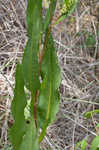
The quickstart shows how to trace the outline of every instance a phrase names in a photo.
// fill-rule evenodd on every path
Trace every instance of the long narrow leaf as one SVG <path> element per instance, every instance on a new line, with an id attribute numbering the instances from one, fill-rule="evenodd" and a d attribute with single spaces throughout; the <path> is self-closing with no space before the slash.
<path id="1" fill-rule="evenodd" d="M 39 78 L 38 74 L 39 70 L 38 57 L 39 48 L 40 40 L 41 30 L 42 26 L 41 28 L 42 23 L 41 18 L 42 20 L 41 16 L 42 2 L 41 0 L 36 0 L 36 3 L 35 0 L 28 0 L 27 15 L 27 28 L 29 39 L 27 43 L 27 46 L 26 46 L 23 58 L 23 65 L 24 77 L 25 83 L 27 87 L 31 92 L 35 93 L 35 92 L 40 86 Z"/>
<path id="2" fill-rule="evenodd" d="M 16 74 L 16 82 L 14 94 L 14 98 L 12 102 L 11 109 L 14 120 L 14 124 L 11 129 L 10 132 L 10 139 L 13 145 L 14 150 L 18 150 L 22 141 L 25 131 L 25 124 L 24 109 L 26 105 L 26 97 L 24 91 L 24 82 L 23 78 L 22 67 L 21 65 L 17 65 Z"/>
<path id="3" fill-rule="evenodd" d="M 73 12 L 77 6 L 79 0 L 64 0 L 65 2 L 64 3 L 64 7 L 62 9 L 62 13 L 55 23 L 55 25 L 62 21 L 63 20 Z"/>
<path id="4" fill-rule="evenodd" d="M 51 22 L 52 17 L 54 14 L 54 13 L 56 6 L 56 0 L 54 0 L 50 2 L 50 5 L 47 11 L 46 16 L 44 21 L 43 32 L 45 32 Z"/>
<path id="5" fill-rule="evenodd" d="M 39 150 L 38 139 L 37 133 L 35 127 L 34 120 L 33 119 L 33 115 L 31 119 L 30 120 L 30 121 L 26 126 L 26 134 L 24 135 L 22 143 L 19 150 Z"/>
<path id="6" fill-rule="evenodd" d="M 36 49 L 34 49 L 34 48 L 35 43 L 32 41 L 30 40 L 28 40 L 27 45 L 25 49 L 24 55 L 23 58 L 23 68 L 24 76 L 25 84 L 30 91 L 34 93 L 35 93 L 36 90 L 39 89 L 40 85 L 39 76 L 38 77 L 39 67 L 37 53 Z M 33 46 L 32 42 L 34 43 L 34 45 Z"/>
<path id="7" fill-rule="evenodd" d="M 91 146 L 90 150 L 99 150 L 99 136 L 96 136 L 93 140 L 91 144 Z"/>
<path id="8" fill-rule="evenodd" d="M 43 61 L 42 67 L 42 71 L 44 75 L 44 76 L 40 91 L 38 105 L 38 115 L 39 121 L 38 119 L 39 124 L 42 129 L 42 131 L 41 135 L 39 139 L 39 143 L 43 138 L 43 135 L 44 137 L 46 131 L 46 127 L 51 123 L 52 123 L 55 118 L 56 114 L 58 110 L 59 102 L 59 96 L 58 89 L 60 82 L 61 77 L 60 76 L 60 70 L 58 64 L 57 56 L 53 41 L 51 34 L 46 48 L 46 50 Z"/>

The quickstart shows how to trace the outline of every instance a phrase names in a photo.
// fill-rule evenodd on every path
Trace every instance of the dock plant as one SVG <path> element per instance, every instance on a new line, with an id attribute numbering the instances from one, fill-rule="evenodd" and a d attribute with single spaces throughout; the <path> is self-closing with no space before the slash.
<path id="1" fill-rule="evenodd" d="M 40 144 L 46 134 L 47 127 L 55 120 L 56 114 L 58 111 L 60 99 L 59 92 L 59 87 L 61 80 L 61 73 L 58 61 L 56 50 L 54 46 L 53 36 L 52 35 L 53 19 L 57 2 L 57 0 L 49 0 L 48 3 L 45 18 L 42 13 L 43 8 L 42 4 L 42 0 L 28 0 L 26 15 L 27 32 L 28 38 L 22 59 L 21 63 L 17 64 L 15 78 L 15 82 L 14 97 L 11 106 L 11 111 L 13 119 L 13 124 L 10 130 L 9 137 L 12 144 L 14 150 L 40 150 Z M 77 0 L 72 1 L 66 0 L 64 2 L 65 7 L 62 11 L 63 14 L 60 16 L 54 25 L 56 24 L 68 15 L 74 10 L 76 3 L 77 5 Z"/>

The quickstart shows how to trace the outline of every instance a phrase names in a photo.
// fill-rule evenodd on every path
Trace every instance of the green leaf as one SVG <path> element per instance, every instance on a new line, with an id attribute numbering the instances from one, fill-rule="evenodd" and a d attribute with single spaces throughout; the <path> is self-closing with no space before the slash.
<path id="1" fill-rule="evenodd" d="M 45 19 L 43 25 L 43 32 L 45 32 L 51 22 L 52 17 L 54 14 L 56 6 L 56 0 L 52 1 L 50 3 L 49 9 L 47 11 Z"/>
<path id="2" fill-rule="evenodd" d="M 30 91 L 35 93 L 36 90 L 39 89 L 40 85 L 39 76 L 38 77 L 39 67 L 37 53 L 37 49 L 34 48 L 34 45 L 35 45 L 34 40 L 32 44 L 32 42 L 31 40 L 28 40 L 24 53 L 23 60 L 23 64 L 22 68 L 23 66 L 24 78 L 25 84 L 26 86 Z M 34 44 L 33 46 L 33 43 L 34 43 Z"/>
<path id="3" fill-rule="evenodd" d="M 37 132 L 33 118 L 33 116 L 29 119 L 29 123 L 26 124 L 26 121 L 24 115 L 24 111 L 26 104 L 26 97 L 24 91 L 24 81 L 23 76 L 22 67 L 21 65 L 17 65 L 16 74 L 16 80 L 15 93 L 13 101 L 11 106 L 12 112 L 13 118 L 14 116 L 14 123 L 10 131 L 10 139 L 13 145 L 14 150 L 26 150 L 24 149 L 28 150 L 26 149 L 33 150 L 39 150 L 38 139 L 38 135 L 37 137 L 38 132 Z"/>
<path id="4" fill-rule="evenodd" d="M 28 0 L 27 13 L 27 17 L 26 18 L 27 22 L 27 26 L 28 36 L 31 37 L 31 41 L 33 39 L 35 39 L 35 42 L 39 42 L 38 41 L 40 35 L 38 34 L 40 34 L 42 22 L 41 23 L 42 17 L 42 13 L 41 15 L 42 7 L 42 0 L 36 0 L 36 2 L 35 4 L 35 0 Z"/>
<path id="5" fill-rule="evenodd" d="M 85 118 L 90 119 L 92 115 L 96 114 L 94 113 L 99 114 L 99 109 L 97 109 L 95 110 L 84 113 L 84 117 L 87 117 Z"/>
<path id="6" fill-rule="evenodd" d="M 60 82 L 61 78 L 60 74 L 60 70 L 58 64 L 57 56 L 52 37 L 50 34 L 45 52 L 45 54 L 43 60 L 42 67 L 42 71 L 44 75 L 43 81 L 42 82 L 39 96 L 38 105 L 38 123 L 41 128 L 42 128 L 42 132 L 40 137 L 39 140 L 40 141 L 42 140 L 44 135 L 45 135 L 46 129 L 47 126 L 51 123 L 52 123 L 55 118 L 56 114 L 58 110 L 59 102 L 59 96 L 58 89 Z"/>
<path id="7" fill-rule="evenodd" d="M 86 150 L 87 144 L 87 139 L 83 139 L 81 143 L 81 150 Z"/>
<path id="8" fill-rule="evenodd" d="M 89 150 L 99 150 L 99 136 L 96 136 L 92 142 L 91 145 L 91 149 Z"/>
<path id="9" fill-rule="evenodd" d="M 77 6 L 79 0 L 65 0 L 65 9 L 64 7 L 65 11 L 64 9 L 63 14 L 67 15 L 67 16 L 72 13 Z"/>
<path id="10" fill-rule="evenodd" d="M 86 150 L 88 137 L 84 139 L 83 140 L 78 142 L 75 147 L 75 150 L 77 150 L 78 147 L 81 146 L 81 150 Z"/>
<path id="11" fill-rule="evenodd" d="M 99 127 L 99 123 L 95 126 L 98 127 Z"/>
<path id="12" fill-rule="evenodd" d="M 35 93 L 36 90 L 39 89 L 40 85 L 38 73 L 39 71 L 38 56 L 40 41 L 42 25 L 42 19 L 41 15 L 42 7 L 42 1 L 36 0 L 36 2 L 35 4 L 35 0 L 28 0 L 27 15 L 27 28 L 29 39 L 27 43 L 27 45 L 24 52 L 23 61 L 22 60 L 23 64 L 23 70 L 25 77 L 24 75 L 25 84 L 29 90 L 33 93 Z"/>
<path id="13" fill-rule="evenodd" d="M 75 150 L 77 150 L 77 149 L 81 144 L 82 141 L 81 141 L 77 142 L 77 143 L 75 147 Z"/>
<path id="14" fill-rule="evenodd" d="M 39 150 L 38 139 L 38 138 L 35 126 L 33 118 L 33 115 L 30 120 L 29 121 L 29 122 L 26 127 L 26 132 L 23 138 L 23 140 L 19 150 Z"/>
<path id="15" fill-rule="evenodd" d="M 64 19 L 68 16 L 74 11 L 77 6 L 79 0 L 64 0 L 64 4 L 62 9 L 61 10 L 62 14 L 61 15 L 55 23 L 55 25 L 62 21 Z"/>
<path id="16" fill-rule="evenodd" d="M 13 145 L 14 150 L 18 150 L 25 132 L 25 124 L 24 109 L 26 105 L 26 97 L 24 91 L 24 82 L 23 77 L 22 66 L 19 64 L 18 63 L 16 70 L 16 83 L 14 93 L 14 98 L 11 105 L 11 109 L 14 120 L 14 123 L 11 129 L 10 130 L 10 139 Z"/>

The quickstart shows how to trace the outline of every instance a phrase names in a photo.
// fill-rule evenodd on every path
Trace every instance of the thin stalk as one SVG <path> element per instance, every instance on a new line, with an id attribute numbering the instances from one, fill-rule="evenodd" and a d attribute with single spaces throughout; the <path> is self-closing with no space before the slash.
<path id="1" fill-rule="evenodd" d="M 39 60 L 40 68 L 38 73 L 40 78 L 41 74 L 41 67 L 43 60 L 43 59 L 45 52 L 46 48 L 49 38 L 52 26 L 52 22 L 53 18 L 52 12 L 50 9 L 50 15 L 51 17 L 50 22 L 50 26 L 49 24 L 47 35 L 46 34 L 44 45 L 42 50 L 41 51 L 40 55 L 39 56 Z M 39 91 L 37 90 L 36 89 L 35 96 L 34 107 L 33 105 L 34 109 L 33 107 L 34 113 L 34 115 L 35 125 L 37 129 L 37 99 Z"/>

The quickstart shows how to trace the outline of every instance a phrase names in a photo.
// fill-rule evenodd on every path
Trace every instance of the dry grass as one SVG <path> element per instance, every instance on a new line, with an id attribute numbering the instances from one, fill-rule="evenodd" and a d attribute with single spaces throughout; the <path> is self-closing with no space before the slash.
<path id="1" fill-rule="evenodd" d="M 99 11 L 99 4 L 98 0 L 81 0 L 75 12 L 71 15 L 65 20 L 57 25 L 53 29 L 53 35 L 57 50 L 57 52 L 62 73 L 62 81 L 60 87 L 60 93 L 61 97 L 60 108 L 56 121 L 48 128 L 46 136 L 44 140 L 41 145 L 41 149 L 64 150 L 73 150 L 76 143 L 89 135 L 88 145 L 87 149 L 90 149 L 90 143 L 92 139 L 97 133 L 95 129 L 95 124 L 99 123 L 99 114 L 95 115 L 92 119 L 88 120 L 83 117 L 84 112 L 96 109 L 99 109 L 99 61 Z M 9 146 L 8 137 L 8 130 L 11 126 L 10 105 L 13 98 L 14 78 L 15 70 L 17 62 L 21 60 L 23 52 L 27 39 L 26 32 L 25 17 L 26 5 L 26 1 L 22 0 L 0 0 L 0 149 Z"/>

